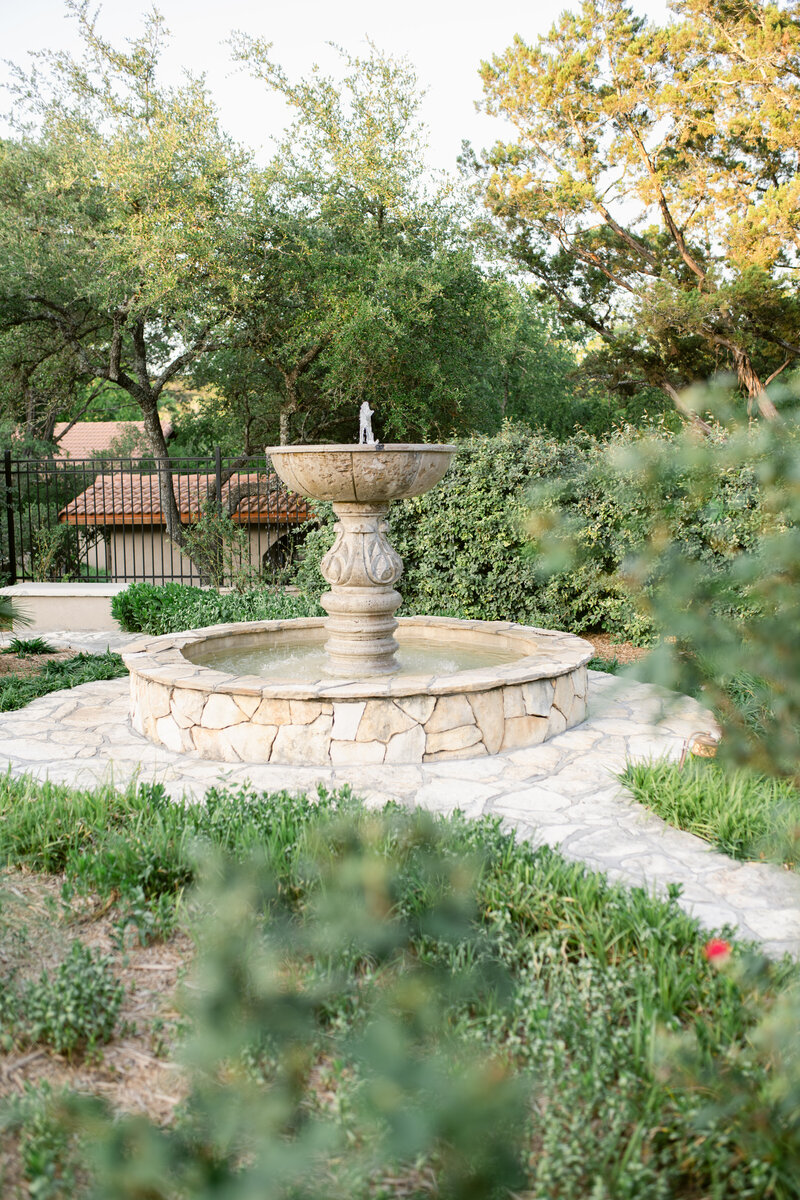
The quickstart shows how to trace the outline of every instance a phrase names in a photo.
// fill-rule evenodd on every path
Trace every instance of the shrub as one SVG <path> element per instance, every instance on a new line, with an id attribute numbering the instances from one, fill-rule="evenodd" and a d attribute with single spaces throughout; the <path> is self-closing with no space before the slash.
<path id="1" fill-rule="evenodd" d="M 314 598 L 270 589 L 255 589 L 239 593 L 222 594 L 214 590 L 175 583 L 160 585 L 135 583 L 112 599 L 112 614 L 124 630 L 156 635 L 183 631 L 220 623 L 278 619 L 324 615 Z"/>
<path id="2" fill-rule="evenodd" d="M 632 586 L 649 579 L 641 597 L 655 626 L 671 636 L 645 666 L 648 677 L 678 690 L 702 695 L 714 708 L 723 727 L 721 755 L 770 775 L 785 775 L 800 782 L 800 639 L 797 635 L 797 614 L 800 609 L 800 415 L 787 410 L 779 422 L 740 423 L 725 410 L 725 397 L 702 391 L 693 399 L 705 409 L 715 404 L 725 422 L 718 437 L 700 440 L 690 434 L 661 445 L 651 444 L 635 464 L 642 491 L 662 495 L 666 482 L 678 475 L 688 480 L 685 504 L 707 515 L 719 532 L 719 545 L 707 538 L 701 549 L 680 536 L 671 511 L 667 509 L 654 530 L 653 538 L 629 567 Z M 720 507 L 732 480 L 746 481 L 751 495 L 757 492 L 758 520 L 748 511 Z"/>
<path id="3" fill-rule="evenodd" d="M 462 443 L 444 479 L 432 491 L 390 508 L 388 536 L 404 560 L 403 612 L 495 620 L 507 620 L 580 632 L 599 628 L 639 644 L 653 637 L 657 628 L 643 595 L 653 584 L 649 578 L 632 585 L 623 571 L 630 557 L 641 551 L 668 512 L 670 530 L 687 555 L 704 562 L 710 572 L 725 574 L 741 551 L 753 548 L 765 520 L 756 476 L 745 466 L 720 469 L 712 494 L 698 501 L 693 494 L 689 470 L 678 468 L 655 487 L 643 489 L 636 459 L 650 453 L 649 447 L 670 447 L 674 436 L 666 430 L 623 430 L 602 442 L 581 434 L 563 443 L 520 426 L 508 425 L 494 437 L 476 437 Z M 318 562 L 332 543 L 332 508 L 319 505 L 322 528 L 310 532 L 305 543 L 305 559 L 295 580 L 308 595 L 319 595 L 324 586 Z M 536 534 L 549 537 L 549 555 L 545 561 L 531 549 L 530 505 L 537 514 Z M 554 555 L 554 530 L 560 539 Z M 626 449 L 632 462 L 619 457 Z"/>
<path id="4" fill-rule="evenodd" d="M 9 1038 L 22 1044 L 49 1045 L 58 1053 L 72 1056 L 79 1052 L 92 1052 L 113 1037 L 124 994 L 123 985 L 113 976 L 110 958 L 94 951 L 79 941 L 74 941 L 67 956 L 52 972 L 43 971 L 38 979 L 27 983 L 17 990 L 9 983 L 3 984 L 0 1005 L 4 1041 Z"/>

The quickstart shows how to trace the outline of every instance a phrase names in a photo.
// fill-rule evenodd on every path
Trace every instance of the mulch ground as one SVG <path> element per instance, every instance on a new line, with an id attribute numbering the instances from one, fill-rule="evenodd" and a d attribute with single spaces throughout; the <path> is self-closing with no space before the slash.
<path id="1" fill-rule="evenodd" d="M 630 642 L 616 642 L 611 634 L 600 633 L 602 634 L 583 634 L 582 637 L 593 645 L 597 656 L 606 659 L 617 659 L 620 664 L 626 665 L 637 662 L 649 653 L 648 648 L 639 647 Z"/>
<path id="2" fill-rule="evenodd" d="M 14 675 L 22 677 L 37 674 L 47 662 L 62 661 L 74 657 L 76 652 L 70 649 L 66 649 L 49 654 L 33 655 L 19 655 L 0 652 L 0 676 Z"/>
<path id="3" fill-rule="evenodd" d="M 114 943 L 115 912 L 107 905 L 85 900 L 66 904 L 61 899 L 62 878 L 13 869 L 0 874 L 2 921 L 0 929 L 0 971 L 5 979 L 14 978 L 21 982 L 39 977 L 43 970 L 51 970 L 65 958 L 65 946 L 76 938 L 112 958 L 114 974 L 124 983 L 125 997 L 119 1019 L 120 1032 L 93 1061 L 72 1061 L 46 1047 L 19 1047 L 0 1055 L 0 1097 L 24 1090 L 24 1085 L 47 1083 L 56 1091 L 65 1086 L 80 1093 L 102 1096 L 118 1111 L 143 1112 L 160 1124 L 169 1121 L 185 1093 L 181 1070 L 168 1061 L 180 1016 L 175 1000 L 178 981 L 194 957 L 191 939 L 181 932 L 166 941 L 142 947 L 131 938 L 122 953 Z M 0 1179 L 10 1164 L 0 1150 Z"/>

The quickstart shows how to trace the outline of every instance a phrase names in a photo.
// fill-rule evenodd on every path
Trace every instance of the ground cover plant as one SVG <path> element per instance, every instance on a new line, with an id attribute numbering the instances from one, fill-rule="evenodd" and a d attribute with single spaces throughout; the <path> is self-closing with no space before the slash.
<path id="1" fill-rule="evenodd" d="M 672 825 L 697 835 L 732 857 L 741 860 L 769 860 L 797 869 L 800 865 L 800 793 L 789 781 L 766 777 L 745 769 L 728 768 L 707 760 L 690 759 L 682 766 L 667 761 L 629 764 L 621 779 L 639 801 Z"/>
<path id="2" fill-rule="evenodd" d="M 9 642 L 0 652 L 5 655 L 14 655 L 18 657 L 23 657 L 53 654 L 58 651 L 43 638 L 37 637 L 22 639 L 15 636 Z"/>
<path id="3" fill-rule="evenodd" d="M 58 690 L 73 688 L 85 683 L 118 678 L 128 673 L 119 654 L 107 650 L 104 654 L 95 655 L 81 652 L 73 656 L 46 661 L 40 668 L 22 675 L 17 673 L 0 675 L 0 711 L 9 711 L 21 708 L 37 698 Z"/>
<path id="4" fill-rule="evenodd" d="M 42 971 L 38 978 L 17 987 L 12 979 L 0 981 L 0 1019 L 2 1023 L 2 1037 L 5 1047 L 39 1045 L 51 1046 L 58 1053 L 71 1056 L 78 1052 L 92 1052 L 112 1038 L 123 996 L 122 986 L 114 977 L 107 957 L 97 955 L 80 941 L 74 940 L 67 955 L 53 972 Z"/>
<path id="5" fill-rule="evenodd" d="M 187 988 L 175 994 L 183 1037 L 169 1036 L 158 1049 L 176 1062 L 170 1114 L 113 1114 L 107 1105 L 34 1077 L 4 1108 L 7 1171 L 33 1194 L 171 1197 L 488 1197 L 512 1193 L 535 1197 L 797 1196 L 800 1132 L 780 1107 L 797 1086 L 796 1062 L 762 1046 L 764 1013 L 784 1022 L 798 967 L 750 959 L 745 948 L 734 949 L 731 969 L 717 970 L 704 956 L 705 935 L 673 902 L 615 886 L 550 851 L 519 843 L 495 821 L 434 818 L 393 809 L 369 814 L 347 793 L 304 798 L 214 789 L 203 804 L 179 805 L 157 788 L 85 791 L 5 777 L 0 788 L 0 852 L 8 880 L 42 878 L 62 889 L 66 928 L 88 912 L 116 925 L 115 964 L 150 947 L 161 958 L 176 937 L 174 925 L 126 927 L 131 897 L 164 898 L 195 939 L 186 945 Z M 733 1115 L 704 1077 L 709 1072 L 743 1093 Z"/>

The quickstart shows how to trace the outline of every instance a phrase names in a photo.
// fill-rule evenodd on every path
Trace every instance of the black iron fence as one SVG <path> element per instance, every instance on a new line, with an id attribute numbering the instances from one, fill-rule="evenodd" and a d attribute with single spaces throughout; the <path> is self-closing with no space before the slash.
<path id="1" fill-rule="evenodd" d="M 0 575 L 4 584 L 32 581 L 130 582 L 134 581 L 230 584 L 284 578 L 312 515 L 304 499 L 284 488 L 265 457 L 226 459 L 217 448 L 213 457 L 169 460 L 72 458 L 40 460 L 13 457 L 10 450 L 5 451 L 0 501 Z M 170 474 L 179 520 L 171 538 L 162 503 L 162 483 L 167 470 Z"/>

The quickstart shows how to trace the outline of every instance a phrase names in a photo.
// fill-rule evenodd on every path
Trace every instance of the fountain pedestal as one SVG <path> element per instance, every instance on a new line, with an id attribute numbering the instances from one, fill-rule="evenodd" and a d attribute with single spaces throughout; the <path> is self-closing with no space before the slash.
<path id="1" fill-rule="evenodd" d="M 456 447 L 449 445 L 344 445 L 267 447 L 276 472 L 290 488 L 313 499 L 331 501 L 337 518 L 335 543 L 320 564 L 323 576 L 332 588 L 320 598 L 327 613 L 327 671 L 331 676 L 355 679 L 392 674 L 398 670 L 395 613 L 402 599 L 394 586 L 401 577 L 404 564 L 387 540 L 387 515 L 391 500 L 409 498 L 428 491 L 444 476 Z"/>
<path id="2" fill-rule="evenodd" d="M 365 504 L 341 502 L 332 504 L 337 520 L 334 545 L 321 562 L 320 570 L 332 589 L 321 596 L 320 603 L 329 616 L 326 627 L 329 636 L 325 646 L 330 674 L 352 678 L 394 673 L 399 667 L 395 656 L 398 646 L 393 634 L 398 625 L 394 615 L 403 598 L 393 585 L 400 579 L 403 568 L 402 560 L 389 543 L 386 535 L 389 504 Z"/>

